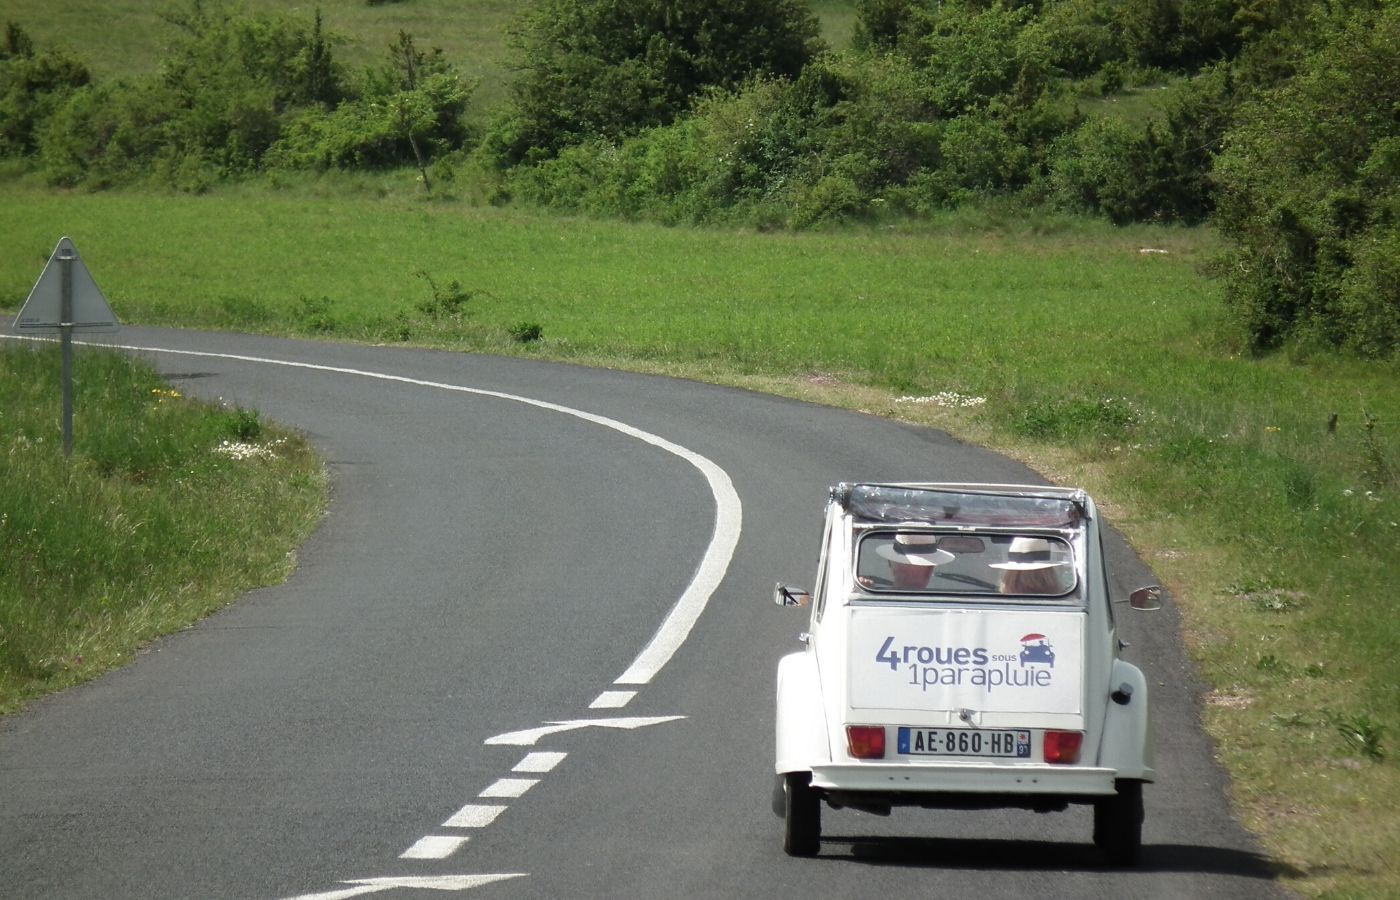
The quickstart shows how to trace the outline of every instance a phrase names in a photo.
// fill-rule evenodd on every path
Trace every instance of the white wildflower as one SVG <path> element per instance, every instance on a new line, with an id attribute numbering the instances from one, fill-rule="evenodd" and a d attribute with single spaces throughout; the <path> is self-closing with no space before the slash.
<path id="1" fill-rule="evenodd" d="M 931 404 L 946 408 L 970 408 L 982 405 L 986 402 L 986 398 L 962 394 L 951 391 L 946 391 L 930 396 L 907 396 L 896 398 L 894 403 Z"/>
<path id="2" fill-rule="evenodd" d="M 214 449 L 214 453 L 236 460 L 258 459 L 269 460 L 275 459 L 277 455 L 276 448 L 283 444 L 284 440 L 280 439 L 269 444 L 256 444 L 226 440 Z"/>

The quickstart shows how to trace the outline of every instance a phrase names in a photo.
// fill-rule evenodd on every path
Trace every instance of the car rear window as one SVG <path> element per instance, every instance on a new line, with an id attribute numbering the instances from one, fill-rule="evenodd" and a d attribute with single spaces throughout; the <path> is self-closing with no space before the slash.
<path id="1" fill-rule="evenodd" d="M 1075 590 L 1077 577 L 1072 545 L 1061 537 L 1042 534 L 944 534 L 924 529 L 883 529 L 867 532 L 859 541 L 856 554 L 856 580 L 862 588 L 876 593 L 984 595 L 1002 597 L 1062 597 Z"/>

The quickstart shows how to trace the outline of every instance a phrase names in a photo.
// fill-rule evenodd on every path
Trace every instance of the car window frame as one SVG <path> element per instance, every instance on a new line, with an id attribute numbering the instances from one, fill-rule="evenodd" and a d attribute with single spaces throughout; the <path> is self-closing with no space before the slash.
<path id="1" fill-rule="evenodd" d="M 998 526 L 943 528 L 912 523 L 901 526 L 878 522 L 852 522 L 849 530 L 849 575 L 855 592 L 851 600 L 870 600 L 878 602 L 904 602 L 1000 606 L 1020 604 L 1086 608 L 1088 604 L 1088 574 L 1084 558 L 1084 536 L 1081 530 L 1010 528 Z M 877 535 L 903 532 L 956 536 L 974 536 L 986 539 L 1025 536 L 1043 537 L 1063 543 L 1070 553 L 1073 582 L 1064 592 L 1057 594 L 1004 594 L 990 590 L 955 590 L 941 584 L 927 590 L 904 590 L 870 587 L 859 581 L 860 550 L 865 540 Z"/>

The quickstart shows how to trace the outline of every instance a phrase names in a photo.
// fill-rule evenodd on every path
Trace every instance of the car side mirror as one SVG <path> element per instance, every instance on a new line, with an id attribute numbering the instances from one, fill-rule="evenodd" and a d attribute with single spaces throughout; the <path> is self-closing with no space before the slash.
<path id="1" fill-rule="evenodd" d="M 1129 604 L 1133 609 L 1147 611 L 1157 610 L 1162 607 L 1161 590 L 1159 586 L 1154 585 L 1137 589 L 1129 595 Z"/>
<path id="2" fill-rule="evenodd" d="M 811 602 L 811 594 L 804 589 L 793 587 L 780 582 L 774 588 L 774 602 L 778 605 L 784 607 L 808 607 Z"/>

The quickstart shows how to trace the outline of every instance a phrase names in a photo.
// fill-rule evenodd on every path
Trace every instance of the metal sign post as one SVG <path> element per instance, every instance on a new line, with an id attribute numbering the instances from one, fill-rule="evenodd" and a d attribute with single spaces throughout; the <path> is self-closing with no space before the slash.
<path id="1" fill-rule="evenodd" d="M 58 334 L 61 346 L 62 414 L 63 453 L 71 457 L 73 438 L 73 360 L 72 339 L 74 330 L 113 332 L 119 327 L 115 316 L 70 239 L 64 236 L 59 242 L 15 321 L 14 330 L 21 333 Z"/>
<path id="2" fill-rule="evenodd" d="M 61 245 L 56 251 L 60 265 L 60 309 L 59 324 L 61 349 L 62 425 L 63 450 L 65 457 L 70 457 L 72 452 L 73 430 L 72 343 L 73 320 L 72 285 L 72 265 L 74 257 L 71 247 L 65 247 Z"/>

